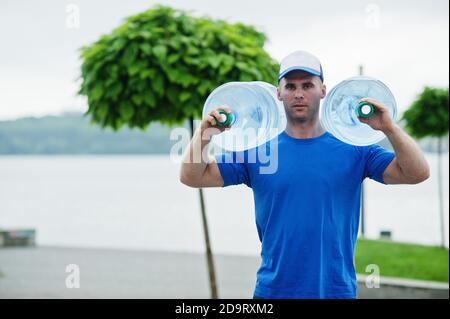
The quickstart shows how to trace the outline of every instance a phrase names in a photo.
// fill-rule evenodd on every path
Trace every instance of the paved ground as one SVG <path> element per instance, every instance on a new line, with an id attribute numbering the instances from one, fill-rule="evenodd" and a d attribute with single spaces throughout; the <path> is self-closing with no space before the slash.
<path id="1" fill-rule="evenodd" d="M 132 251 L 97 249 L 44 247 L 21 248 L 0 248 L 0 298 L 145 298 L 206 299 L 210 298 L 206 261 L 205 256 L 201 254 L 148 251 Z M 215 260 L 219 292 L 219 298 L 228 298 L 247 299 L 252 298 L 260 258 L 256 257 L 215 255 Z M 448 283 L 434 283 L 381 277 L 380 289 L 370 289 L 366 287 L 365 278 L 359 276 L 358 291 L 358 298 L 441 298 L 448 299 Z M 73 268 L 66 272 L 66 267 L 71 264 L 77 264 L 80 275 L 80 288 L 66 288 L 66 279 L 74 276 Z"/>
<path id="2" fill-rule="evenodd" d="M 200 254 L 142 251 L 128 251 L 93 249 L 42 247 L 34 248 L 0 248 L 0 298 L 210 298 L 206 261 L 205 257 Z M 259 258 L 254 257 L 228 256 L 217 255 L 215 259 L 220 298 L 252 298 Z M 80 267 L 80 289 L 66 289 L 66 278 L 74 274 L 73 269 L 66 273 L 66 266 L 73 263 Z"/>

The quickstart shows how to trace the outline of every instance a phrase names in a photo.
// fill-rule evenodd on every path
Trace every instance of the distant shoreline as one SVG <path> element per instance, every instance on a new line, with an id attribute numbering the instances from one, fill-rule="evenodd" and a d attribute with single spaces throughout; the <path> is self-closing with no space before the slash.
<path id="1" fill-rule="evenodd" d="M 28 117 L 7 121 L 0 121 L 0 156 L 5 155 L 87 155 L 138 155 L 169 154 L 172 147 L 180 139 L 170 140 L 172 128 L 157 122 L 150 124 L 145 131 L 124 127 L 116 132 L 109 128 L 104 129 L 90 123 L 90 119 L 82 113 L 67 113 L 59 116 L 55 115 L 39 117 Z M 427 138 L 417 142 L 426 153 L 436 153 L 437 147 L 436 139 Z M 378 144 L 387 149 L 393 150 L 388 140 L 384 139 Z M 444 138 L 443 151 L 448 152 L 448 137 Z M 176 126 L 188 129 L 187 121 L 185 124 Z"/>

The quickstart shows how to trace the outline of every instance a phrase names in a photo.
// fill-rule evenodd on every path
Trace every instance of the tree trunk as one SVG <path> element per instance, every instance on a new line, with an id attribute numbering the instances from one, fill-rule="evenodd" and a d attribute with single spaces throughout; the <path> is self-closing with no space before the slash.
<path id="1" fill-rule="evenodd" d="M 208 226 L 207 219 L 204 202 L 203 189 L 199 188 L 199 193 L 201 210 L 202 222 L 204 234 L 206 250 L 207 264 L 209 276 L 210 285 L 211 293 L 211 299 L 218 299 L 218 296 L 216 280 L 214 262 L 210 242 Z M 190 122 L 191 136 L 192 139 L 194 132 L 194 121 L 193 117 L 190 117 L 189 122 Z"/>
<path id="2" fill-rule="evenodd" d="M 445 247 L 445 230 L 444 211 L 443 193 L 442 174 L 442 162 L 441 158 L 442 152 L 442 137 L 438 137 L 438 183 L 439 205 L 440 214 L 441 234 L 441 247 Z"/>

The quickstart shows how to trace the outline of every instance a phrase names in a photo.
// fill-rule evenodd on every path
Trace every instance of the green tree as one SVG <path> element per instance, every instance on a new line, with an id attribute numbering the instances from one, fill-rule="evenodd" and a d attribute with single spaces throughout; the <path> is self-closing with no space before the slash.
<path id="1" fill-rule="evenodd" d="M 405 127 L 408 133 L 419 139 L 429 136 L 437 138 L 438 144 L 438 186 L 441 229 L 441 246 L 445 247 L 445 236 L 444 207 L 443 196 L 442 173 L 442 162 L 441 158 L 442 152 L 442 141 L 444 137 L 448 135 L 449 129 L 449 93 L 448 89 L 425 87 L 423 91 L 404 114 L 403 119 L 406 123 Z"/>
<path id="2" fill-rule="evenodd" d="M 266 37 L 252 27 L 241 24 L 229 24 L 224 21 L 190 17 L 184 12 L 161 6 L 129 18 L 110 34 L 104 35 L 96 42 L 81 49 L 82 64 L 81 69 L 82 82 L 80 93 L 87 96 L 89 108 L 87 112 L 95 123 L 118 129 L 125 123 L 132 127 L 146 128 L 151 121 L 159 121 L 168 124 L 178 124 L 191 117 L 199 117 L 206 96 L 219 85 L 231 81 L 245 81 L 260 80 L 274 83 L 276 81 L 277 65 L 263 49 Z"/>
<path id="3" fill-rule="evenodd" d="M 194 17 L 185 12 L 162 6 L 157 6 L 149 10 L 128 18 L 123 24 L 94 43 L 81 49 L 81 73 L 82 83 L 79 93 L 87 97 L 89 107 L 87 112 L 94 123 L 117 130 L 125 124 L 129 126 L 144 129 L 153 121 L 171 125 L 179 124 L 189 118 L 191 125 L 191 135 L 193 130 L 193 118 L 201 116 L 204 102 L 213 89 L 224 83 L 232 81 L 263 81 L 276 83 L 277 64 L 263 48 L 266 41 L 265 35 L 254 28 L 240 23 L 230 24 L 222 20 L 214 20 L 204 17 Z M 214 267 L 210 245 L 202 190 L 199 189 L 212 298 L 217 298 Z"/>

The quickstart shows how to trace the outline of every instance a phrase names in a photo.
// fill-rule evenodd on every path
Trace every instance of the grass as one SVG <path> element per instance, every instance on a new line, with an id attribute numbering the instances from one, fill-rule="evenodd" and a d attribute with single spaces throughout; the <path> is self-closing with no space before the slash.
<path id="1" fill-rule="evenodd" d="M 438 247 L 401 243 L 379 240 L 364 240 L 360 239 L 357 243 L 355 255 L 356 273 L 369 275 L 372 271 L 365 271 L 367 265 L 372 264 L 378 265 L 380 272 L 380 276 L 404 278 L 445 282 L 449 282 L 449 253 L 448 249 Z"/>

